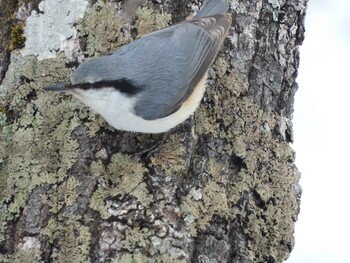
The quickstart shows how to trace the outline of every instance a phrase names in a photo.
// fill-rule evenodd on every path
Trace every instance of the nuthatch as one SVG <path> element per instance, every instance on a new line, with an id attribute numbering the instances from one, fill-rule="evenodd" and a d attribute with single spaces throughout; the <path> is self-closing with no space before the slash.
<path id="1" fill-rule="evenodd" d="M 208 70 L 215 58 L 231 26 L 231 15 L 226 13 L 229 7 L 225 0 L 207 0 L 202 8 L 192 20 L 183 22 L 151 33 L 119 49 L 113 54 L 90 59 L 78 66 L 70 78 L 70 83 L 56 83 L 44 88 L 50 91 L 63 91 L 73 95 L 104 117 L 107 122 L 116 129 L 147 133 L 158 133 L 167 131 L 187 119 L 199 105 L 204 93 Z"/>

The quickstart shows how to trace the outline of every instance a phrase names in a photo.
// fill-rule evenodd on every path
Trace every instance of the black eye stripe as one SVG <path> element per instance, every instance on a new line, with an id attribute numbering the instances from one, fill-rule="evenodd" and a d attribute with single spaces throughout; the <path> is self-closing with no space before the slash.
<path id="1" fill-rule="evenodd" d="M 121 79 L 115 80 L 100 81 L 92 83 L 83 83 L 71 85 L 71 88 L 78 88 L 86 90 L 91 89 L 97 89 L 101 88 L 110 87 L 114 88 L 122 93 L 123 93 L 129 96 L 135 95 L 143 90 L 143 88 L 139 86 L 134 85 L 131 81 L 125 78 Z"/>

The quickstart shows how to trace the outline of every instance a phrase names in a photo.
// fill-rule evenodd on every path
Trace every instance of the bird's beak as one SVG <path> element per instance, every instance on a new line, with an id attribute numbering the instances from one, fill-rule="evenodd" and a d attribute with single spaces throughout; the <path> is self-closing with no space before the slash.
<path id="1" fill-rule="evenodd" d="M 67 87 L 70 84 L 66 83 L 56 83 L 52 84 L 44 88 L 45 91 L 49 91 L 64 92 L 68 90 Z"/>

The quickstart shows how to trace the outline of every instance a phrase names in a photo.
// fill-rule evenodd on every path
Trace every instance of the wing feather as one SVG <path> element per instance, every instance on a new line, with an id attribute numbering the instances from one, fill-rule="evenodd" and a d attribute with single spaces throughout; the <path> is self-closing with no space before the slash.
<path id="1" fill-rule="evenodd" d="M 228 14 L 218 14 L 212 16 L 199 18 L 191 21 L 186 21 L 180 24 L 153 33 L 147 36 L 150 38 L 143 41 L 145 43 L 143 52 L 147 53 L 152 46 L 156 46 L 160 43 L 166 43 L 162 48 L 164 52 L 159 51 L 158 58 L 159 65 L 150 65 L 150 69 L 154 66 L 154 74 L 160 74 L 164 79 L 160 79 L 155 76 L 153 80 L 146 84 L 148 87 L 140 97 L 135 107 L 136 114 L 146 119 L 150 120 L 165 117 L 171 114 L 181 107 L 182 103 L 192 94 L 193 90 L 206 73 L 216 56 L 230 28 L 231 22 L 231 16 Z M 165 86 L 154 86 L 160 84 Z"/>

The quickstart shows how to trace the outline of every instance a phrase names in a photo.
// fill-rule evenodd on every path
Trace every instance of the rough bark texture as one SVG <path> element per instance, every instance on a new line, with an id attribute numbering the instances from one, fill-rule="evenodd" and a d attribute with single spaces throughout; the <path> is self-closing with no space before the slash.
<path id="1" fill-rule="evenodd" d="M 75 99 L 61 94 L 44 93 L 41 88 L 53 82 L 67 80 L 73 69 L 82 58 L 108 53 L 142 35 L 165 26 L 182 20 L 202 4 L 198 1 L 145 1 L 142 8 L 120 12 L 125 7 L 121 1 L 91 1 L 83 16 L 75 21 L 73 31 L 62 40 L 66 44 L 51 49 L 49 53 L 52 58 L 30 51 L 35 47 L 32 28 L 36 20 L 26 20 L 32 9 L 38 10 L 30 17 L 46 18 L 37 31 L 36 37 L 65 23 L 57 17 L 61 11 L 50 13 L 50 7 L 54 1 L 64 7 L 67 0 L 53 1 L 46 0 L 45 11 L 35 3 L 29 5 L 22 1 L 0 0 L 1 6 L 8 6 L 6 17 L 1 13 L 1 47 L 0 126 L 1 130 L 0 159 L 0 262 L 7 262 L 251 262 L 281 262 L 289 256 L 294 244 L 293 231 L 299 208 L 300 188 L 298 184 L 299 174 L 294 164 L 294 153 L 290 146 L 292 139 L 291 122 L 299 56 L 298 47 L 303 41 L 306 0 L 266 0 L 246 1 L 230 0 L 233 28 L 210 72 L 210 79 L 205 98 L 193 117 L 175 129 L 166 137 L 117 131 L 108 126 L 104 121 Z M 20 42 L 12 28 L 21 20 L 25 24 L 27 41 L 24 49 L 15 49 Z M 146 152 L 155 145 L 159 145 L 153 153 Z M 47 46 L 58 43 L 51 39 Z M 80 0 L 83 8 L 85 0 Z M 10 43 L 14 50 L 10 53 Z"/>

